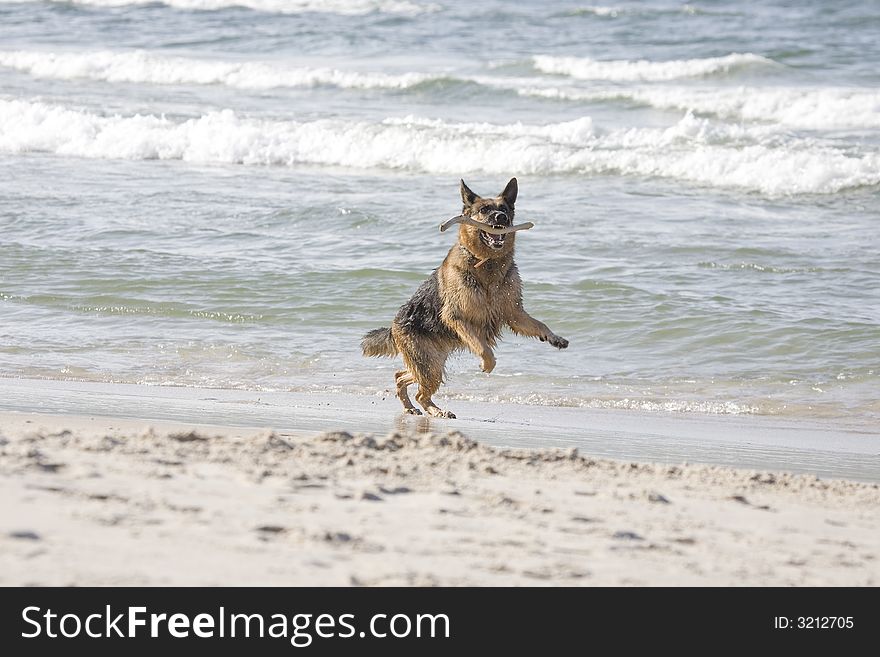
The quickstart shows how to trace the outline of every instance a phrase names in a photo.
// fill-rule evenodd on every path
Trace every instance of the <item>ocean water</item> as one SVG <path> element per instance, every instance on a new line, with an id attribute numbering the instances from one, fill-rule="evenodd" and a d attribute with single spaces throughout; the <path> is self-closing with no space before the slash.
<path id="1" fill-rule="evenodd" d="M 537 225 L 516 240 L 527 309 L 572 342 L 567 352 L 511 335 L 497 348 L 498 368 L 485 376 L 470 353 L 453 356 L 438 401 L 454 409 L 456 399 L 697 414 L 752 414 L 803 417 L 872 432 L 880 427 L 880 8 L 878 2 L 625 2 L 604 6 L 573 2 L 463 2 L 456 0 L 0 0 L 0 376 L 283 391 L 335 390 L 386 396 L 396 362 L 361 357 L 358 340 L 367 329 L 388 325 L 397 308 L 442 259 L 455 237 L 439 233 L 438 224 L 459 212 L 458 177 L 479 193 L 497 194 L 512 175 L 520 180 L 517 218 Z"/>

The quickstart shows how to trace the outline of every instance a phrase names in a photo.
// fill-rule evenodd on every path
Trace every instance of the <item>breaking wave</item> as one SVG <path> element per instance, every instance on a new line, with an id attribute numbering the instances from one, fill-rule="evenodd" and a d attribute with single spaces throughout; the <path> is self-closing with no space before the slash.
<path id="1" fill-rule="evenodd" d="M 589 117 L 546 125 L 451 122 L 417 117 L 390 118 L 377 122 L 330 119 L 307 121 L 253 119 L 224 109 L 186 120 L 153 115 L 107 116 L 40 102 L 0 99 L 0 153 L 41 152 L 92 158 L 181 160 L 202 163 L 291 166 L 301 164 L 338 166 L 362 169 L 376 168 L 443 173 L 503 173 L 514 170 L 527 174 L 601 174 L 672 178 L 715 187 L 740 189 L 772 195 L 811 193 L 824 194 L 859 186 L 880 184 L 880 153 L 852 152 L 815 140 L 785 136 L 770 127 L 718 124 L 689 114 L 669 128 L 632 128 L 601 132 Z"/>
<path id="2" fill-rule="evenodd" d="M 238 62 L 155 55 L 140 51 L 123 52 L 101 51 L 70 53 L 56 53 L 36 51 L 0 51 L 0 66 L 21 71 L 40 78 L 63 79 L 76 79 L 80 78 L 118 83 L 218 85 L 249 89 L 266 89 L 280 87 L 310 87 L 323 85 L 344 88 L 363 88 L 397 89 L 414 86 L 430 79 L 430 75 L 415 73 L 394 74 L 347 71 L 329 68 L 294 67 L 260 61 Z"/>
<path id="3" fill-rule="evenodd" d="M 777 123 L 786 127 L 812 129 L 880 128 L 880 91 L 850 88 L 750 87 L 697 88 L 689 87 L 649 87 L 588 90 L 575 88 L 520 86 L 516 90 L 519 95 L 580 101 L 623 100 L 662 109 L 692 111 L 728 119 Z"/>
<path id="4" fill-rule="evenodd" d="M 614 60 L 604 61 L 587 58 L 540 55 L 534 56 L 532 62 L 535 69 L 544 73 L 566 76 L 581 80 L 632 81 L 666 81 L 685 78 L 704 77 L 712 75 L 725 74 L 747 68 L 780 66 L 770 59 L 751 53 L 733 53 L 728 56 L 682 60 L 659 61 L 637 60 Z"/>
<path id="5" fill-rule="evenodd" d="M 244 89 L 294 88 L 324 86 L 352 89 L 404 90 L 413 88 L 424 89 L 432 83 L 469 83 L 526 96 L 581 102 L 625 101 L 666 110 L 691 111 L 726 119 L 776 123 L 781 126 L 809 129 L 880 128 L 880 92 L 874 89 L 834 87 L 727 87 L 657 86 L 647 85 L 590 87 L 547 85 L 546 80 L 482 75 L 457 77 L 419 72 L 390 73 L 288 65 L 270 61 L 229 61 L 162 55 L 141 51 L 116 52 L 107 50 L 59 53 L 19 50 L 0 52 L 0 65 L 38 78 L 59 79 L 86 79 L 109 82 L 166 85 L 219 85 Z"/>

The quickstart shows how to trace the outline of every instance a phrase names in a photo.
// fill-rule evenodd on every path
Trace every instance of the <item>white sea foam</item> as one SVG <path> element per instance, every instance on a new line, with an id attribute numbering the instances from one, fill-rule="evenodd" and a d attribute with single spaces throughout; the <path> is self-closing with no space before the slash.
<path id="1" fill-rule="evenodd" d="M 361 15 L 375 12 L 408 15 L 414 15 L 438 10 L 439 6 L 432 3 L 419 3 L 408 0 L 47 0 L 62 4 L 73 4 L 100 7 L 120 7 L 159 4 L 178 9 L 201 11 L 210 11 L 238 7 L 263 12 L 287 14 L 295 14 L 311 12 L 345 15 Z M 46 0 L 0 0 L 0 4 L 7 4 L 25 2 L 42 2 Z"/>
<path id="2" fill-rule="evenodd" d="M 619 409 L 649 412 L 678 413 L 692 413 L 716 415 L 738 415 L 777 414 L 777 408 L 769 404 L 760 406 L 730 401 L 628 397 L 621 398 L 556 396 L 535 393 L 521 394 L 479 395 L 455 393 L 447 393 L 448 398 L 487 403 L 509 403 L 532 406 L 575 407 L 601 409 Z"/>
<path id="3" fill-rule="evenodd" d="M 603 17 L 615 17 L 630 12 L 626 8 L 614 6 L 591 5 L 593 6 L 585 6 L 566 12 L 570 15 L 591 15 Z"/>
<path id="4" fill-rule="evenodd" d="M 405 89 L 448 76 L 417 72 L 389 73 L 300 66 L 268 61 L 236 61 L 170 56 L 142 51 L 111 51 L 55 52 L 18 50 L 0 52 L 0 66 L 23 72 L 38 78 L 59 79 L 88 79 L 114 83 L 216 85 L 247 89 L 260 89 L 326 86 L 356 89 Z M 872 89 L 791 87 L 723 87 L 701 88 L 681 86 L 590 87 L 541 85 L 538 79 L 485 76 L 460 78 L 492 88 L 512 90 L 521 95 L 577 101 L 625 100 L 663 109 L 687 110 L 738 120 L 773 122 L 786 127 L 823 129 L 830 128 L 880 128 L 880 92 Z"/>
<path id="5" fill-rule="evenodd" d="M 771 122 L 785 127 L 811 129 L 880 128 L 880 92 L 873 89 L 833 87 L 818 88 L 806 87 L 725 87 L 705 88 L 683 87 L 655 87 L 586 89 L 570 87 L 525 86 L 516 86 L 516 91 L 521 95 L 581 101 L 626 100 L 662 109 L 691 111 L 736 120 Z M 504 82 L 497 82 L 495 86 L 502 86 Z"/>
<path id="6" fill-rule="evenodd" d="M 432 78 L 428 75 L 416 73 L 390 74 L 374 72 L 341 71 L 335 68 L 286 66 L 277 63 L 256 61 L 236 62 L 158 55 L 140 51 L 121 52 L 103 51 L 56 53 L 39 51 L 0 51 L 0 66 L 24 72 L 35 77 L 55 79 L 87 79 L 119 83 L 222 85 L 238 88 L 263 89 L 282 87 L 310 87 L 324 85 L 345 88 L 371 88 L 396 89 L 410 87 Z"/>
<path id="7" fill-rule="evenodd" d="M 723 74 L 748 67 L 777 66 L 772 60 L 752 53 L 734 53 L 727 56 L 695 59 L 660 61 L 636 60 L 597 60 L 588 58 L 539 55 L 533 57 L 533 65 L 537 70 L 545 73 L 568 76 L 577 79 L 585 80 L 628 81 L 663 81 Z"/>
<path id="8" fill-rule="evenodd" d="M 678 14 L 692 15 L 726 13 L 705 8 L 701 8 L 688 4 L 664 6 L 650 6 L 643 3 L 638 5 L 620 6 L 592 5 L 580 7 L 566 11 L 563 15 L 572 16 L 595 16 L 605 18 L 617 18 L 623 16 L 643 15 Z"/>
<path id="9" fill-rule="evenodd" d="M 588 117 L 549 125 L 458 123 L 415 117 L 395 118 L 376 123 L 330 119 L 303 122 L 256 120 L 224 110 L 179 122 L 155 115 L 105 116 L 42 103 L 14 100 L 0 102 L 0 151 L 8 153 L 41 152 L 94 158 L 175 159 L 204 163 L 232 163 L 287 166 L 301 164 L 408 170 L 455 174 L 472 172 L 505 173 L 513 170 L 527 174 L 611 174 L 674 178 L 716 187 L 741 189 L 775 195 L 806 193 L 831 193 L 855 186 L 880 184 L 880 155 L 876 152 L 847 152 L 816 140 L 781 136 L 771 128 L 717 124 L 689 115 L 668 129 L 637 128 L 601 133 Z"/>
<path id="10" fill-rule="evenodd" d="M 632 93 L 632 98 L 657 107 L 688 110 L 730 118 L 758 121 L 771 121 L 785 126 L 803 128 L 880 128 L 880 91 L 865 89 L 825 88 L 739 88 L 716 89 L 642 89 Z"/>
<path id="11" fill-rule="evenodd" d="M 643 15 L 674 14 L 686 14 L 690 15 L 706 13 L 706 10 L 700 9 L 688 4 L 656 7 L 642 5 L 618 6 L 594 5 L 583 6 L 566 11 L 563 15 L 572 16 L 595 16 L 605 18 L 617 18 L 622 16 Z"/>

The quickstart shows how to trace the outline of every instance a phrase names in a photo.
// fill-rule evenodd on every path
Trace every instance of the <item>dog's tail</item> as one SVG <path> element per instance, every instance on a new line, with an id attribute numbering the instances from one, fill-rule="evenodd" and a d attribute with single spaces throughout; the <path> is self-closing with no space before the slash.
<path id="1" fill-rule="evenodd" d="M 380 356 L 393 357 L 399 352 L 392 336 L 391 329 L 383 327 L 369 331 L 363 338 L 361 343 L 362 351 L 365 356 Z"/>

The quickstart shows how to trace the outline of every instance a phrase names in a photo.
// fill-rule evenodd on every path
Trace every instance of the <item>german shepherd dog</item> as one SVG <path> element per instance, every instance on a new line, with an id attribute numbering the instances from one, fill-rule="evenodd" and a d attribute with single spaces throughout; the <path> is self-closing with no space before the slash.
<path id="1" fill-rule="evenodd" d="M 390 327 L 372 330 L 364 336 L 361 345 L 364 356 L 402 356 L 406 368 L 395 373 L 396 391 L 406 413 L 420 415 L 421 411 L 414 406 L 407 392 L 408 385 L 419 384 L 416 400 L 428 415 L 455 419 L 454 414 L 438 407 L 431 399 L 444 380 L 445 363 L 450 353 L 460 349 L 468 349 L 480 358 L 482 371 L 491 373 L 496 363 L 493 348 L 505 324 L 518 334 L 536 338 L 560 349 L 568 347 L 567 340 L 555 334 L 543 323 L 530 316 L 523 308 L 521 279 L 514 261 L 515 233 L 495 235 L 463 222 L 459 227 L 458 238 L 442 263 L 399 310 Z M 474 193 L 462 179 L 460 189 L 463 205 L 462 216 L 500 229 L 512 226 L 518 189 L 517 180 L 513 177 L 500 195 L 494 198 L 483 198 Z"/>

